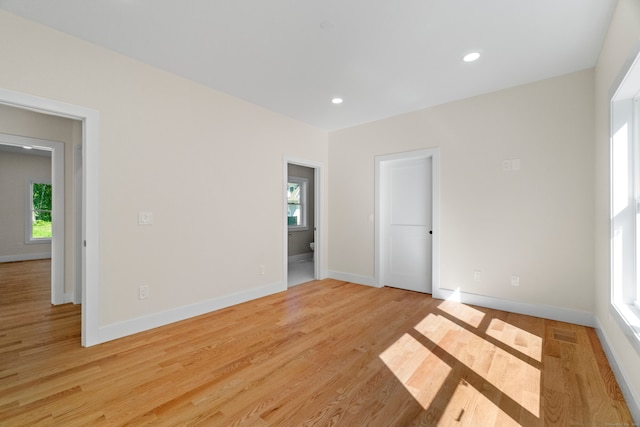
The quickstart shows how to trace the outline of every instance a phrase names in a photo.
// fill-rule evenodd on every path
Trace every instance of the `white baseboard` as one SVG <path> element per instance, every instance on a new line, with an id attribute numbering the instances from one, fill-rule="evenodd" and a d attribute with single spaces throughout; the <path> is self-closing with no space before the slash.
<path id="1" fill-rule="evenodd" d="M 577 310 L 558 307 L 527 303 L 509 300 L 493 297 L 443 289 L 434 289 L 433 297 L 439 299 L 451 300 L 473 305 L 499 310 L 570 323 L 591 327 L 595 327 L 595 318 L 593 313 Z"/>
<path id="2" fill-rule="evenodd" d="M 595 323 L 593 313 L 570 309 L 512 301 L 493 297 L 478 295 L 443 289 L 434 289 L 433 297 L 439 299 L 444 299 L 453 300 L 467 304 L 538 317 L 554 320 L 577 324 L 585 326 L 594 327 Z M 374 277 L 364 276 L 335 271 L 329 271 L 328 274 L 330 278 L 373 287 L 381 287 Z"/>
<path id="3" fill-rule="evenodd" d="M 74 302 L 74 293 L 72 292 L 65 292 L 63 298 L 63 304 L 70 303 Z"/>
<path id="4" fill-rule="evenodd" d="M 47 252 L 43 253 L 23 254 L 13 255 L 0 256 L 0 263 L 5 262 L 11 262 L 24 261 L 42 259 L 48 259 L 52 257 L 51 252 Z"/>
<path id="5" fill-rule="evenodd" d="M 597 316 L 595 320 L 596 325 L 595 328 L 609 363 L 622 392 L 635 423 L 640 426 L 640 396 L 627 384 L 626 379 L 628 377 L 625 370 L 617 363 L 618 358 L 610 343 L 610 342 Z"/>
<path id="6" fill-rule="evenodd" d="M 300 261 L 309 260 L 313 259 L 313 256 L 314 252 L 310 252 L 306 253 L 288 256 L 288 262 L 293 262 Z"/>
<path id="7" fill-rule="evenodd" d="M 115 324 L 100 327 L 98 331 L 98 339 L 92 345 L 105 342 L 162 326 L 193 317 L 269 295 L 286 290 L 286 286 L 279 282 L 224 296 L 173 309 L 163 312 L 137 318 Z"/>
<path id="8" fill-rule="evenodd" d="M 331 269 L 328 273 L 328 277 L 333 279 L 369 286 L 380 288 L 381 286 L 379 285 L 374 277 L 364 276 L 336 271 L 331 271 Z"/>

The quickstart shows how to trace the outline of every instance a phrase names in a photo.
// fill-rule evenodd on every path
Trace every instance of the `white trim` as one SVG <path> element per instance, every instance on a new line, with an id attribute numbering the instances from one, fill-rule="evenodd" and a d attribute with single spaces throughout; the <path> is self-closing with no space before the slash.
<path id="1" fill-rule="evenodd" d="M 609 305 L 609 314 L 617 323 L 623 333 L 628 339 L 630 344 L 639 355 L 640 353 L 640 318 L 635 310 L 632 306 L 620 303 Z"/>
<path id="2" fill-rule="evenodd" d="M 73 216 L 74 220 L 73 227 L 73 281 L 74 285 L 73 290 L 73 304 L 82 304 L 83 263 L 83 226 L 84 222 L 83 217 L 83 201 L 82 197 L 83 193 L 82 162 L 82 143 L 75 146 L 73 154 Z"/>
<path id="3" fill-rule="evenodd" d="M 63 297 L 64 302 L 62 303 L 66 304 L 69 303 L 73 303 L 75 304 L 74 300 L 74 296 L 73 292 L 65 292 L 64 295 L 64 299 Z"/>
<path id="4" fill-rule="evenodd" d="M 640 425 L 640 397 L 633 388 L 630 387 L 625 379 L 630 377 L 628 374 L 618 362 L 619 359 L 603 327 L 598 318 L 595 318 L 595 328 L 609 363 L 624 397 L 627 405 L 636 424 Z"/>
<path id="5" fill-rule="evenodd" d="M 365 276 L 342 272 L 329 270 L 328 273 L 328 277 L 332 279 L 339 280 L 352 283 L 379 288 L 383 287 L 375 277 Z"/>
<path id="6" fill-rule="evenodd" d="M 638 354 L 640 354 L 640 317 L 634 303 L 638 298 L 640 253 L 638 238 L 640 234 L 638 216 L 638 203 L 640 191 L 640 178 L 638 174 L 640 166 L 637 162 L 637 151 L 640 145 L 640 105 L 638 95 L 638 86 L 640 86 L 640 53 L 637 45 L 633 50 L 633 54 L 622 69 L 611 90 L 612 95 L 609 101 L 609 167 L 610 177 L 609 188 L 610 224 L 610 267 L 609 276 L 610 289 L 609 312 Z M 624 161 L 629 171 L 628 176 L 616 175 L 616 171 L 624 170 L 616 163 Z M 618 133 L 627 127 L 626 139 L 617 139 Z M 629 194 L 620 191 L 625 185 L 631 190 Z M 633 209 L 635 204 L 634 215 L 629 215 L 628 207 Z M 616 148 L 621 143 L 625 144 L 624 149 Z M 623 181 L 623 187 L 616 179 Z M 622 206 L 623 197 L 626 204 Z"/>
<path id="7" fill-rule="evenodd" d="M 131 335 L 144 331 L 215 311 L 224 308 L 242 303 L 284 291 L 288 288 L 282 283 L 273 283 L 256 288 L 199 302 L 197 303 L 153 314 L 132 319 L 122 322 L 105 326 L 99 328 L 98 332 L 99 334 L 98 338 L 99 342 L 104 342 Z"/>
<path id="8" fill-rule="evenodd" d="M 288 177 L 288 165 L 292 164 L 314 169 L 314 240 L 315 244 L 314 259 L 314 279 L 320 280 L 328 276 L 323 268 L 324 229 L 325 225 L 322 209 L 326 204 L 326 197 L 324 193 L 323 176 L 324 178 L 324 165 L 322 163 L 290 157 L 283 155 L 283 182 L 282 186 L 283 208 L 282 214 L 283 234 L 283 253 L 282 258 L 283 262 L 282 271 L 283 283 L 287 284 L 288 276 L 288 236 L 289 230 L 287 220 L 287 200 L 286 196 Z"/>
<path id="9" fill-rule="evenodd" d="M 593 313 L 563 308 L 519 302 L 492 297 L 466 293 L 444 289 L 439 289 L 440 293 L 443 297 L 437 298 L 434 295 L 433 298 L 450 300 L 466 304 L 537 317 L 581 325 L 590 327 L 594 327 L 595 323 L 595 319 Z M 373 277 L 363 276 L 349 273 L 334 271 L 329 271 L 329 277 L 336 280 L 340 280 L 352 283 L 380 288 L 384 287 Z"/>
<path id="10" fill-rule="evenodd" d="M 83 238 L 88 244 L 84 249 L 82 295 L 82 346 L 88 346 L 100 343 L 99 334 L 99 199 L 99 113 L 94 110 L 62 102 L 0 88 L 0 103 L 13 107 L 26 109 L 46 114 L 65 117 L 83 121 L 83 164 L 84 168 L 83 179 Z"/>
<path id="11" fill-rule="evenodd" d="M 591 327 L 595 327 L 595 318 L 593 313 L 589 312 L 539 304 L 534 304 L 469 293 L 458 290 L 439 289 L 440 296 L 433 295 L 434 298 L 452 301 L 498 310 L 570 323 Z"/>
<path id="12" fill-rule="evenodd" d="M 440 154 L 438 146 L 433 148 L 376 156 L 375 159 L 375 181 L 374 183 L 376 199 L 374 209 L 374 251 L 375 255 L 374 268 L 374 277 L 378 287 L 382 286 L 382 272 L 381 268 L 382 256 L 382 247 L 381 240 L 382 234 L 381 207 L 381 172 L 382 164 L 389 161 L 412 159 L 431 158 L 432 162 L 432 252 L 432 292 L 435 296 L 439 293 L 440 283 Z"/>
<path id="13" fill-rule="evenodd" d="M 55 305 L 64 303 L 65 252 L 65 220 L 64 199 L 65 195 L 64 164 L 64 143 L 56 141 L 13 135 L 1 133 L 0 142 L 7 145 L 18 146 L 30 146 L 37 149 L 51 151 L 51 177 L 53 206 L 52 207 L 52 232 L 53 238 L 44 240 L 32 240 L 29 224 L 25 224 L 25 241 L 29 244 L 51 244 L 52 263 L 51 268 L 51 303 Z M 28 187 L 24 208 L 31 212 L 31 203 L 28 199 L 32 196 Z"/>
<path id="14" fill-rule="evenodd" d="M 50 259 L 52 256 L 51 252 L 44 252 L 40 253 L 24 254 L 10 255 L 0 256 L 0 263 L 9 262 L 15 262 L 33 260 L 46 259 Z"/>

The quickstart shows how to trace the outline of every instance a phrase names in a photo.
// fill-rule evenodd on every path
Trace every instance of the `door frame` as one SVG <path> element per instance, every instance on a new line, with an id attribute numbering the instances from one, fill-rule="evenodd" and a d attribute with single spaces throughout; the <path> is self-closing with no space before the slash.
<path id="1" fill-rule="evenodd" d="M 382 237 L 386 231 L 381 219 L 388 209 L 384 206 L 382 192 L 383 188 L 382 175 L 382 168 L 390 162 L 406 160 L 430 158 L 432 162 L 432 201 L 431 205 L 432 213 L 432 293 L 434 297 L 439 295 L 440 285 L 440 155 L 438 147 L 425 149 L 375 156 L 375 196 L 374 225 L 375 231 L 374 240 L 375 266 L 374 279 L 378 287 L 384 286 L 382 279 L 385 273 L 383 264 L 384 248 L 382 244 Z"/>
<path id="2" fill-rule="evenodd" d="M 288 289 L 288 241 L 287 200 L 288 165 L 293 164 L 314 169 L 314 240 L 315 244 L 314 255 L 314 279 L 318 280 L 323 278 L 322 267 L 323 258 L 322 253 L 324 246 L 322 227 L 323 222 L 322 209 L 323 204 L 322 201 L 322 179 L 324 175 L 324 166 L 322 163 L 300 159 L 287 157 L 285 156 L 283 160 L 283 181 L 282 185 L 283 203 L 282 223 L 283 225 L 283 261 L 282 274 L 284 287 Z"/>
<path id="3" fill-rule="evenodd" d="M 82 122 L 83 169 L 82 184 L 82 238 L 83 246 L 82 269 L 82 288 L 81 344 L 86 347 L 105 341 L 100 337 L 99 316 L 99 162 L 99 112 L 88 108 L 74 105 L 59 101 L 22 93 L 0 88 L 0 103 L 11 107 L 29 110 L 45 114 L 75 119 Z M 79 285 L 75 282 L 74 287 Z"/>
<path id="4" fill-rule="evenodd" d="M 71 302 L 72 297 L 66 298 L 64 290 L 65 264 L 65 208 L 64 149 L 64 143 L 57 141 L 0 133 L 0 144 L 21 147 L 27 146 L 50 152 L 52 195 L 52 219 L 51 258 L 51 304 L 56 305 Z M 27 199 L 26 203 L 31 203 Z"/>

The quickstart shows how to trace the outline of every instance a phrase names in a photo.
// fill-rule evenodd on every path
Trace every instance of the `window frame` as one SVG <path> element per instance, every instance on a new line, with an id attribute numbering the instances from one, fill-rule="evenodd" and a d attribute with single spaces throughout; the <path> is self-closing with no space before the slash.
<path id="1" fill-rule="evenodd" d="M 25 244 L 37 244 L 52 243 L 52 237 L 45 237 L 39 238 L 33 237 L 33 227 L 32 220 L 35 209 L 33 205 L 33 192 L 34 184 L 43 184 L 52 185 L 51 179 L 29 179 L 26 186 L 25 215 Z M 52 207 L 50 211 L 52 217 L 54 212 L 53 205 L 53 191 L 52 194 Z M 52 235 L 53 233 L 53 220 L 52 222 Z"/>
<path id="2" fill-rule="evenodd" d="M 305 231 L 309 229 L 308 224 L 308 182 L 310 181 L 306 178 L 294 176 L 288 176 L 287 181 L 287 192 L 288 194 L 289 184 L 294 183 L 300 185 L 300 205 L 299 203 L 300 210 L 301 224 L 297 225 L 288 225 L 288 231 Z M 287 199 L 287 215 L 289 211 L 288 209 L 290 204 Z"/>
<path id="3" fill-rule="evenodd" d="M 610 99 L 610 155 L 610 258 L 611 262 L 610 275 L 610 315 L 619 325 L 636 351 L 640 354 L 640 51 L 638 49 L 614 87 Z"/>

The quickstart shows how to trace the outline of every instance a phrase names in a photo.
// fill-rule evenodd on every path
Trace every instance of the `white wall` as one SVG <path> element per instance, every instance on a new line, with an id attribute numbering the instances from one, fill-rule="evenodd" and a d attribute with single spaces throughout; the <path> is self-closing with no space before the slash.
<path id="1" fill-rule="evenodd" d="M 0 87 L 98 110 L 100 117 L 100 322 L 102 326 L 126 324 L 111 336 L 134 331 L 136 319 L 153 317 L 206 301 L 219 300 L 235 295 L 250 295 L 261 290 L 285 289 L 287 284 L 282 283 L 284 207 L 283 156 L 321 163 L 327 162 L 327 134 L 256 106 L 4 12 L 0 12 L 0 56 L 4 65 L 0 68 Z M 153 211 L 155 224 L 145 227 L 136 225 L 139 211 Z M 151 286 L 151 299 L 141 301 L 137 299 L 139 285 Z M 265 275 L 260 275 L 260 265 L 265 265 Z M 238 175 L 237 170 L 252 171 Z"/>
<path id="2" fill-rule="evenodd" d="M 47 157 L 2 151 L 0 151 L 0 259 L 16 260 L 29 259 L 34 256 L 44 257 L 51 254 L 51 242 L 40 242 L 32 244 L 25 244 L 25 230 L 27 198 L 27 190 L 30 180 L 38 180 L 51 181 L 51 158 Z"/>
<path id="3" fill-rule="evenodd" d="M 82 142 L 81 122 L 61 117 L 57 117 L 11 107 L 0 104 L 0 133 L 57 141 L 65 143 L 65 154 L 64 158 L 65 170 L 64 176 L 65 182 L 65 251 L 64 256 L 65 264 L 64 289 L 65 293 L 72 293 L 74 289 L 74 270 L 75 266 L 74 259 L 74 211 L 73 162 L 74 148 Z M 51 158 L 46 159 L 49 165 L 49 180 L 51 177 Z M 26 250 L 31 253 L 41 251 L 38 249 L 30 248 Z M 50 254 L 50 243 L 47 250 Z M 28 246 L 44 246 L 40 244 Z"/>
<path id="4" fill-rule="evenodd" d="M 374 275 L 374 224 L 368 218 L 374 211 L 374 156 L 431 147 L 441 147 L 441 287 L 534 305 L 552 306 L 591 314 L 594 308 L 593 165 L 593 70 L 587 70 L 568 75 L 411 113 L 331 133 L 329 137 L 330 207 L 330 227 L 329 270 L 362 277 L 365 282 Z M 502 171 L 503 159 L 521 159 L 521 171 Z M 520 276 L 520 287 L 512 287 L 510 281 L 512 273 Z M 473 283 L 473 270 L 481 270 L 481 283 Z"/>
<path id="5" fill-rule="evenodd" d="M 609 105 L 611 92 L 618 75 L 623 69 L 625 63 L 633 52 L 637 52 L 640 47 L 640 0 L 619 0 L 615 13 L 613 18 L 595 70 L 596 109 L 595 150 L 595 187 L 596 191 L 595 208 L 596 275 L 595 302 L 595 310 L 601 331 L 609 346 L 621 373 L 625 377 L 628 387 L 627 398 L 637 422 L 640 418 L 640 355 L 630 344 L 628 339 L 614 320 L 609 316 L 610 298 L 610 198 L 609 129 Z M 631 405 L 630 397 L 635 403 Z"/>

